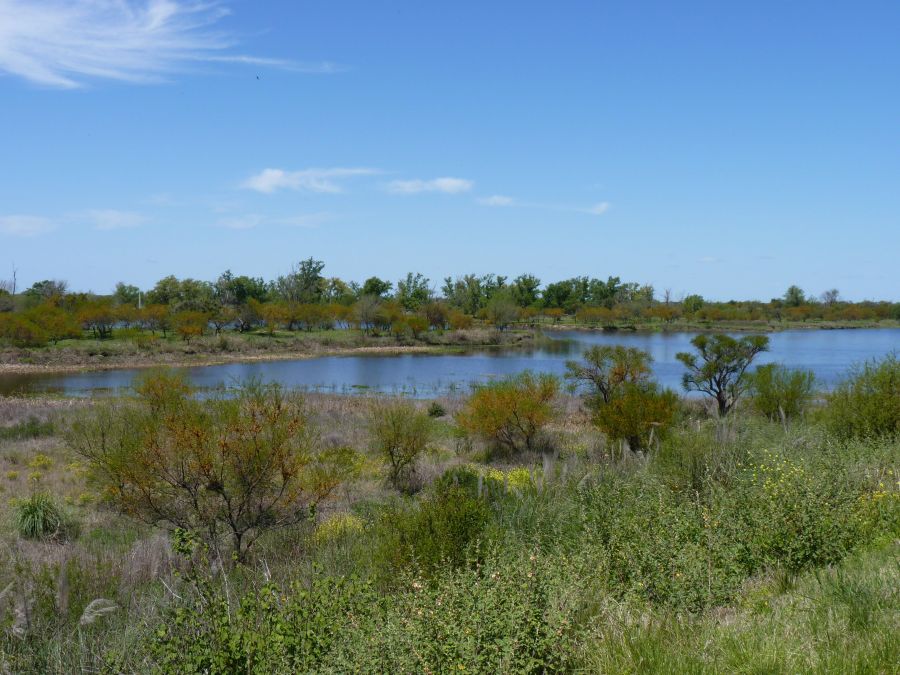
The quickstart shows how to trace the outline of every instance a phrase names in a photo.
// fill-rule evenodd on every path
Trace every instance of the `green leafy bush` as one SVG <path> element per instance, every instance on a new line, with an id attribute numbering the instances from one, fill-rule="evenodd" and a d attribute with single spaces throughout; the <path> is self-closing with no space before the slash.
<path id="1" fill-rule="evenodd" d="M 893 354 L 880 361 L 867 362 L 849 378 L 838 385 L 828 398 L 828 404 L 825 414 L 826 425 L 831 432 L 840 438 L 894 436 L 900 433 L 900 360 Z"/>
<path id="2" fill-rule="evenodd" d="M 388 468 L 388 482 L 397 489 L 409 493 L 414 492 L 419 486 L 416 480 L 416 463 L 420 456 L 429 450 L 433 432 L 433 423 L 428 414 L 419 411 L 413 403 L 402 399 L 394 399 L 372 404 L 369 416 L 369 426 L 372 450 L 384 460 Z"/>
<path id="3" fill-rule="evenodd" d="M 609 439 L 614 441 L 625 440 L 633 452 L 649 447 L 652 442 L 659 439 L 666 434 L 673 421 L 678 404 L 678 398 L 671 390 L 665 389 L 661 390 L 655 382 L 646 382 L 639 384 L 623 383 L 606 403 L 598 405 L 594 413 L 594 422 Z"/>
<path id="4" fill-rule="evenodd" d="M 815 398 L 815 377 L 812 371 L 787 368 L 778 364 L 767 364 L 757 368 L 749 378 L 749 390 L 754 408 L 760 413 L 773 421 L 786 421 L 803 415 Z"/>
<path id="5" fill-rule="evenodd" d="M 547 424 L 553 419 L 556 413 L 553 402 L 559 390 L 559 380 L 550 374 L 536 374 L 526 371 L 518 375 L 494 382 L 478 385 L 457 416 L 457 422 L 463 430 L 486 441 L 495 447 L 510 453 L 539 449 L 542 432 Z"/>
<path id="6" fill-rule="evenodd" d="M 473 548 L 483 541 L 491 516 L 488 504 L 462 487 L 454 485 L 443 485 L 416 506 L 400 503 L 386 509 L 376 525 L 377 537 L 375 560 L 383 578 L 390 578 L 400 569 L 416 566 L 426 575 L 445 563 L 454 566 L 460 566 L 470 558 Z"/>

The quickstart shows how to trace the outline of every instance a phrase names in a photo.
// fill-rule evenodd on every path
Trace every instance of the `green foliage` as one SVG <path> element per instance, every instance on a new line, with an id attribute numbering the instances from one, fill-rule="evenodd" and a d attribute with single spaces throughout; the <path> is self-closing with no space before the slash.
<path id="1" fill-rule="evenodd" d="M 419 411 L 414 404 L 403 399 L 396 399 L 373 403 L 369 415 L 369 427 L 372 450 L 379 455 L 388 467 L 388 482 L 397 489 L 406 492 L 413 492 L 416 488 L 416 463 L 420 456 L 429 450 L 433 434 L 433 422 L 427 413 Z"/>
<path id="2" fill-rule="evenodd" d="M 536 374 L 526 371 L 518 375 L 494 382 L 478 385 L 456 418 L 461 428 L 508 452 L 539 449 L 540 434 L 556 413 L 553 402 L 559 390 L 559 380 L 550 374 Z"/>
<path id="3" fill-rule="evenodd" d="M 879 362 L 867 362 L 850 377 L 838 385 L 828 397 L 828 403 L 825 413 L 826 425 L 831 432 L 841 439 L 900 435 L 900 361 L 894 353 Z"/>
<path id="4" fill-rule="evenodd" d="M 757 368 L 749 377 L 749 389 L 754 408 L 759 412 L 774 421 L 786 421 L 803 415 L 815 399 L 816 391 L 813 371 L 790 369 L 778 364 L 767 364 Z"/>
<path id="5" fill-rule="evenodd" d="M 566 366 L 567 370 L 566 378 L 572 381 L 574 385 L 586 389 L 586 401 L 590 409 L 596 409 L 607 403 L 618 394 L 620 389 L 628 384 L 635 385 L 643 384 L 649 381 L 651 372 L 650 365 L 652 361 L 650 354 L 643 350 L 616 345 L 593 346 L 584 353 L 583 362 L 567 361 Z"/>
<path id="6" fill-rule="evenodd" d="M 169 608 L 153 639 L 148 653 L 154 672 L 203 673 L 272 673 L 309 672 L 332 660 L 332 655 L 354 623 L 371 612 L 377 601 L 370 586 L 353 579 L 338 579 L 316 574 L 308 585 L 293 584 L 282 592 L 275 583 L 268 583 L 240 598 L 236 607 L 232 607 L 224 590 L 207 576 L 195 571 L 189 577 L 184 596 Z"/>
<path id="7" fill-rule="evenodd" d="M 486 502 L 459 486 L 444 484 L 416 505 L 400 502 L 388 507 L 381 515 L 376 525 L 377 547 L 374 553 L 376 566 L 383 580 L 389 580 L 401 569 L 414 567 L 428 576 L 444 564 L 456 567 L 462 565 L 475 554 L 474 547 L 483 543 L 491 516 Z"/>
<path id="8" fill-rule="evenodd" d="M 633 452 L 650 447 L 654 440 L 658 440 L 664 437 L 672 423 L 679 403 L 678 398 L 672 390 L 662 389 L 654 382 L 647 382 L 640 384 L 624 384 L 608 402 L 596 408 L 593 418 L 595 424 L 611 441 L 625 440 Z"/>
<path id="9" fill-rule="evenodd" d="M 25 499 L 17 501 L 14 505 L 14 512 L 17 532 L 22 538 L 31 539 L 45 539 L 64 540 L 77 537 L 80 530 L 78 522 L 61 507 L 49 494 L 41 493 L 36 493 Z"/>
<path id="10" fill-rule="evenodd" d="M 51 435 L 55 432 L 55 426 L 52 421 L 42 421 L 37 417 L 32 415 L 26 420 L 15 425 L 0 427 L 0 440 L 19 440 Z"/>
<path id="11" fill-rule="evenodd" d="M 180 376 L 162 370 L 145 376 L 137 385 L 138 398 L 135 402 L 102 404 L 71 426 L 67 439 L 71 448 L 88 462 L 96 481 L 107 496 L 126 513 L 153 524 L 202 533 L 210 547 L 217 548 L 222 537 L 230 541 L 232 553 L 240 560 L 263 532 L 296 524 L 310 517 L 316 507 L 356 471 L 355 454 L 348 448 L 323 446 L 299 396 L 284 393 L 279 387 L 251 381 L 240 386 L 230 398 L 197 401 L 192 390 Z"/>
<path id="12" fill-rule="evenodd" d="M 442 405 L 436 401 L 432 401 L 429 405 L 427 412 L 429 417 L 433 418 L 437 418 L 444 417 L 447 413 L 446 409 Z"/>
<path id="13" fill-rule="evenodd" d="M 758 335 L 746 336 L 738 339 L 722 334 L 709 335 L 701 333 L 691 340 L 691 344 L 697 349 L 697 354 L 682 352 L 675 357 L 686 366 L 687 370 L 683 377 L 683 385 L 686 391 L 699 391 L 716 399 L 719 416 L 725 416 L 736 404 L 746 385 L 744 376 L 745 372 L 756 355 L 768 349 L 769 340 L 767 336 Z"/>

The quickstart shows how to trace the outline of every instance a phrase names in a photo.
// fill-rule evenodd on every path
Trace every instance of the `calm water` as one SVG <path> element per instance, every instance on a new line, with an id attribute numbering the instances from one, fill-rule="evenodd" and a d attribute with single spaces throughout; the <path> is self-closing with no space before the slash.
<path id="1" fill-rule="evenodd" d="M 532 350 L 479 350 L 461 354 L 439 355 L 339 356 L 300 360 L 232 364 L 190 368 L 185 370 L 196 385 L 205 388 L 228 386 L 250 377 L 279 382 L 288 387 L 327 392 L 348 393 L 372 391 L 397 392 L 423 397 L 466 390 L 470 383 L 517 373 L 529 369 L 563 375 L 566 360 L 577 359 L 587 347 L 597 344 L 620 344 L 645 350 L 653 354 L 655 375 L 663 385 L 678 389 L 683 368 L 675 357 L 677 352 L 690 350 L 691 333 L 614 333 L 567 331 L 553 333 L 551 344 Z M 778 362 L 791 367 L 812 370 L 823 386 L 833 386 L 851 366 L 872 358 L 880 358 L 894 350 L 900 350 L 900 329 L 862 329 L 858 330 L 829 330 L 787 331 L 770 335 L 771 351 L 759 357 L 759 363 Z M 0 395 L 21 392 L 52 392 L 75 396 L 114 392 L 128 388 L 138 370 L 119 370 L 78 374 L 0 376 Z"/>

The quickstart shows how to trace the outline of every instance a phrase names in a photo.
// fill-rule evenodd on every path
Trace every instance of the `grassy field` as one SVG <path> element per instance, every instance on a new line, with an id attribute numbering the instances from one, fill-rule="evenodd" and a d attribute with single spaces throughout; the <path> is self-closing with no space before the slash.
<path id="1" fill-rule="evenodd" d="M 416 460 L 417 487 L 403 494 L 387 483 L 384 460 L 372 448 L 372 398 L 308 395 L 304 404 L 325 445 L 358 450 L 358 472 L 305 522 L 264 535 L 243 566 L 207 565 L 202 551 L 123 514 L 91 478 L 90 466 L 63 440 L 72 420 L 93 415 L 98 403 L 60 399 L 1 399 L 0 417 L 0 672 L 628 672 L 695 673 L 897 672 L 900 619 L 900 442 L 894 437 L 843 438 L 830 430 L 827 405 L 789 424 L 769 422 L 746 406 L 722 423 L 697 403 L 682 405 L 673 433 L 644 453 L 624 452 L 596 431 L 578 399 L 560 394 L 540 451 L 503 454 L 462 433 L 455 421 L 462 399 L 415 402 L 433 415 L 430 451 Z M 55 537 L 23 537 L 19 506 L 35 494 L 49 494 L 63 514 Z"/>

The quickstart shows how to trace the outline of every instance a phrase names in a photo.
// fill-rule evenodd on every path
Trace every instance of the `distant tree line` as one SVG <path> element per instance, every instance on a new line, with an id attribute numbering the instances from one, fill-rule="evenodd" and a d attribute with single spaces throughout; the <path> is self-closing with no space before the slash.
<path id="1" fill-rule="evenodd" d="M 225 271 L 214 282 L 167 276 L 146 291 L 120 281 L 111 295 L 71 292 L 66 281 L 47 279 L 17 293 L 14 281 L 0 283 L 0 339 L 19 345 L 38 345 L 86 336 L 104 339 L 121 330 L 178 335 L 186 341 L 207 333 L 262 331 L 356 329 L 365 334 L 418 336 L 427 330 L 464 330 L 478 324 L 504 331 L 511 327 L 564 322 L 597 327 L 609 327 L 640 323 L 668 324 L 679 320 L 701 323 L 792 321 L 839 321 L 900 319 L 900 302 L 844 302 L 835 288 L 815 297 L 792 285 L 782 297 L 767 301 L 710 302 L 695 293 L 675 300 L 668 289 L 659 294 L 652 285 L 583 276 L 545 284 L 532 273 L 512 278 L 493 274 L 446 277 L 439 287 L 420 273 L 410 273 L 395 283 L 373 276 L 360 283 L 324 275 L 325 263 L 311 257 L 298 263 L 286 274 L 270 281 Z"/>

